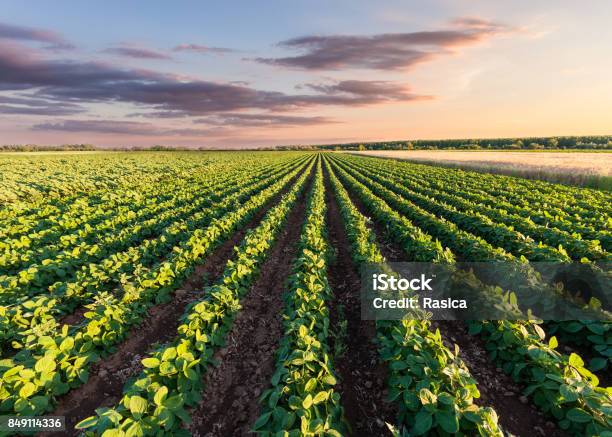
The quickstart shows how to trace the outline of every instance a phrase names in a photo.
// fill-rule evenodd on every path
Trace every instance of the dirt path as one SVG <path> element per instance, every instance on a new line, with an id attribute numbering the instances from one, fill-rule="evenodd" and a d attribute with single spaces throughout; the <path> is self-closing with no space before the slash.
<path id="1" fill-rule="evenodd" d="M 188 429 L 195 436 L 241 436 L 252 435 L 249 430 L 260 415 L 259 398 L 262 392 L 267 389 L 275 369 L 275 358 L 274 354 L 283 335 L 283 325 L 282 314 L 284 306 L 283 295 L 286 288 L 286 280 L 290 276 L 294 259 L 297 254 L 300 234 L 305 215 L 305 197 L 312 182 L 312 176 L 300 198 L 290 213 L 286 223 L 262 268 L 258 280 L 241 302 L 242 308 L 238 314 L 228 337 L 226 345 L 214 355 L 219 365 L 205 375 L 203 399 L 192 415 L 192 423 Z"/>
<path id="2" fill-rule="evenodd" d="M 171 301 L 152 307 L 141 325 L 132 328 L 123 342 L 118 346 L 117 351 L 92 366 L 88 382 L 59 398 L 57 406 L 52 415 L 66 416 L 66 432 L 57 435 L 77 435 L 74 425 L 83 419 L 95 414 L 95 409 L 104 406 L 112 406 L 120 400 L 124 384 L 129 377 L 136 375 L 142 370 L 141 359 L 158 344 L 168 342 L 176 336 L 181 317 L 188 304 L 199 299 L 204 286 L 210 284 L 222 274 L 227 260 L 233 256 L 235 246 L 239 244 L 248 230 L 257 226 L 272 205 L 277 204 L 282 195 L 287 192 L 297 177 L 297 175 L 285 188 L 258 211 L 250 221 L 209 255 L 202 264 L 197 266 L 194 272 L 172 296 Z"/>
<path id="3" fill-rule="evenodd" d="M 438 321 L 433 325 L 439 327 L 446 344 L 453 350 L 452 343 L 457 343 L 461 349 L 460 356 L 465 361 L 481 392 L 482 396 L 478 404 L 494 407 L 499 416 L 499 422 L 503 428 L 517 436 L 564 435 L 553 422 L 541 412 L 526 398 L 521 395 L 522 388 L 513 382 L 511 378 L 499 369 L 488 359 L 488 355 L 479 337 L 468 335 L 464 321 Z M 381 252 L 388 260 L 407 261 L 403 256 L 401 249 L 396 243 L 388 240 L 385 227 L 379 222 L 372 220 L 369 227 L 376 233 Z M 363 203 L 346 187 L 353 203 L 363 215 L 369 216 Z"/>
<path id="4" fill-rule="evenodd" d="M 386 383 L 388 375 L 386 366 L 379 359 L 375 342 L 376 330 L 374 321 L 361 320 L 360 299 L 361 285 L 360 278 L 350 255 L 350 243 L 346 234 L 338 205 L 330 185 L 327 172 L 325 172 L 328 235 L 331 247 L 335 249 L 335 258 L 328 268 L 328 279 L 335 296 L 330 303 L 331 330 L 334 334 L 332 338 L 333 363 L 339 377 L 339 391 L 346 418 L 354 436 L 369 436 L 387 432 L 385 422 L 394 423 L 397 412 L 393 405 L 386 401 L 387 395 Z"/>

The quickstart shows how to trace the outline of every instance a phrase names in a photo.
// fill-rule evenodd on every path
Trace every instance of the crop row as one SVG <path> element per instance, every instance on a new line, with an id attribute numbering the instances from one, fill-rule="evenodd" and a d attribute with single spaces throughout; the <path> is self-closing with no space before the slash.
<path id="1" fill-rule="evenodd" d="M 329 348 L 329 332 L 330 324 L 328 304 L 332 294 L 327 278 L 327 265 L 328 245 L 325 228 L 326 206 L 321 161 L 319 160 L 311 193 L 307 205 L 307 217 L 302 230 L 298 253 L 289 282 L 289 289 L 285 296 L 284 325 L 285 331 L 276 355 L 276 369 L 271 380 L 271 387 L 262 394 L 262 413 L 254 425 L 254 431 L 261 435 L 313 436 L 318 435 L 339 436 L 346 432 L 339 393 L 333 389 L 337 382 Z"/>
<path id="2" fill-rule="evenodd" d="M 28 197 L 26 202 L 10 202 L 0 207 L 0 234 L 3 238 L 22 237 L 28 239 L 30 234 L 44 233 L 56 225 L 65 231 L 77 229 L 82 221 L 103 213 L 107 208 L 123 205 L 159 194 L 164 195 L 162 190 L 193 186 L 215 174 L 230 174 L 239 169 L 251 168 L 256 169 L 262 166 L 278 163 L 279 158 L 271 155 L 268 159 L 257 156 L 242 155 L 239 159 L 220 159 L 219 155 L 191 156 L 184 159 L 175 156 L 153 155 L 125 159 L 125 155 L 106 154 L 100 157 L 84 159 L 78 157 L 61 159 L 40 158 L 20 167 L 22 161 L 10 162 L 11 166 L 3 172 L 3 182 L 13 180 L 43 189 L 47 186 L 60 186 L 63 194 L 57 197 L 45 195 L 38 198 Z M 63 188 L 65 178 L 71 182 L 81 179 L 88 190 L 72 190 Z M 62 180 L 47 176 L 47 172 L 62 176 Z"/>
<path id="3" fill-rule="evenodd" d="M 211 364 L 214 351 L 224 343 L 226 335 L 240 307 L 240 301 L 258 276 L 259 271 L 278 235 L 304 187 L 311 169 L 310 165 L 279 203 L 267 213 L 259 226 L 248 232 L 232 260 L 228 260 L 223 274 L 217 283 L 203 290 L 202 299 L 190 304 L 182 318 L 183 322 L 179 327 L 177 336 L 170 343 L 159 348 L 142 360 L 144 370 L 138 378 L 126 385 L 123 398 L 114 407 L 97 409 L 97 415 L 83 420 L 76 427 L 86 430 L 87 435 L 151 435 L 169 434 L 176 435 L 189 434 L 180 426 L 190 421 L 187 409 L 196 405 L 201 400 L 202 376 Z"/>
<path id="4" fill-rule="evenodd" d="M 120 297 L 101 293 L 85 316 L 87 322 L 71 331 L 66 324 L 57 334 L 40 336 L 25 350 L 10 358 L 0 360 L 0 411 L 11 414 L 30 415 L 39 414 L 50 409 L 54 398 L 87 381 L 89 366 L 99 359 L 100 354 L 106 354 L 128 334 L 130 328 L 141 322 L 146 316 L 148 309 L 156 303 L 166 300 L 173 291 L 213 249 L 242 226 L 302 170 L 303 166 L 296 169 L 269 187 L 264 189 L 236 208 L 215 219 L 205 228 L 194 231 L 188 240 L 176 247 L 163 263 L 151 270 L 143 269 Z"/>
<path id="5" fill-rule="evenodd" d="M 71 250 L 64 251 L 52 258 L 43 260 L 41 264 L 30 265 L 27 269 L 21 271 L 16 275 L 0 277 L 0 301 L 5 302 L 24 295 L 32 296 L 45 292 L 48 286 L 58 281 L 66 282 L 72 280 L 77 272 L 85 265 L 100 261 L 117 252 L 128 250 L 136 244 L 144 245 L 170 224 L 188 219 L 213 202 L 223 200 L 219 194 L 225 187 L 229 187 L 230 191 L 238 188 L 233 185 L 235 181 L 231 179 L 218 186 L 214 186 L 209 190 L 204 190 L 201 197 L 194 201 L 188 202 L 182 207 L 173 208 L 146 221 L 136 225 L 133 229 L 127 228 L 118 233 L 100 237 L 94 244 L 84 244 Z M 266 173 L 259 178 L 264 180 L 266 175 L 271 173 Z M 284 169 L 280 168 L 276 172 Z"/>
<path id="6" fill-rule="evenodd" d="M 412 215 L 415 216 L 423 211 L 429 215 L 445 219 L 455 225 L 460 229 L 482 238 L 491 244 L 519 257 L 522 256 L 531 261 L 562 262 L 571 260 L 564 251 L 540 244 L 506 226 L 476 212 L 471 211 L 461 212 L 451 204 L 444 203 L 432 197 L 421 195 L 399 185 L 392 179 L 377 173 L 368 172 L 367 179 L 376 184 L 376 187 L 384 187 L 389 193 L 393 192 L 402 200 L 408 201 L 407 205 L 411 205 L 415 207 Z M 350 167 L 357 175 L 362 175 L 364 170 L 355 166 Z M 403 209 L 407 210 L 408 206 Z"/>
<path id="7" fill-rule="evenodd" d="M 218 193 L 207 200 L 208 207 L 191 217 L 186 221 L 178 221 L 167 226 L 157 239 L 148 240 L 142 245 L 121 253 L 114 254 L 99 265 L 91 264 L 79 272 L 77 280 L 72 282 L 55 284 L 50 295 L 46 294 L 13 304 L 8 307 L 0 307 L 0 340 L 6 343 L 12 341 L 12 348 L 23 348 L 41 335 L 48 335 L 57 329 L 57 318 L 72 311 L 76 307 L 90 302 L 100 293 L 120 287 L 126 292 L 132 283 L 137 281 L 139 276 L 145 273 L 151 264 L 160 265 L 160 256 L 166 255 L 173 247 L 181 244 L 189 238 L 195 229 L 208 225 L 212 221 L 235 208 L 237 204 L 246 201 L 254 194 L 272 184 L 296 168 L 286 170 L 280 169 L 278 175 L 269 175 L 263 178 L 256 176 L 243 180 L 241 184 Z"/>
<path id="8" fill-rule="evenodd" d="M 190 177 L 183 180 L 164 180 L 153 186 L 135 190 L 135 187 L 121 187 L 100 195 L 84 196 L 69 205 L 62 211 L 46 217 L 35 222 L 38 229 L 32 229 L 26 234 L 13 232 L 13 228 L 23 228 L 5 222 L 2 227 L 6 233 L 17 233 L 16 237 L 0 244 L 0 249 L 7 251 L 11 249 L 35 249 L 55 243 L 68 248 L 77 239 L 91 235 L 86 228 L 93 227 L 104 229 L 104 222 L 111 221 L 122 211 L 140 211 L 139 204 L 151 207 L 162 205 L 169 200 L 176 200 L 177 196 L 181 199 L 195 194 L 213 184 L 223 182 L 225 175 L 234 178 L 247 169 L 230 164 L 224 165 L 211 166 L 210 170 Z M 274 162 L 269 162 L 265 161 L 249 167 L 255 172 L 273 168 L 278 164 Z"/>
<path id="9" fill-rule="evenodd" d="M 454 434 L 460 433 L 499 436 L 503 433 L 497 423 L 497 413 L 490 408 L 477 406 L 473 401 L 480 396 L 475 381 L 459 356 L 458 348 L 453 352 L 444 345 L 439 330 L 432 331 L 430 321 L 412 319 L 400 321 L 377 321 L 377 335 L 381 359 L 388 364 L 390 399 L 398 404 L 400 412 L 395 432 L 401 435 L 421 435 L 429 433 Z M 351 245 L 352 258 L 358 269 L 370 263 L 381 264 L 385 261 L 377 246 L 375 234 L 367 228 L 367 220 L 352 203 L 348 194 L 329 166 L 327 167 Z M 402 221 L 390 214 L 388 227 L 399 233 L 408 231 L 402 225 Z"/>
<path id="10" fill-rule="evenodd" d="M 452 251 L 455 256 L 464 261 L 505 261 L 505 274 L 501 276 L 495 275 L 491 278 L 487 271 L 478 272 L 479 278 L 485 282 L 500 286 L 505 290 L 511 290 L 520 291 L 522 296 L 541 296 L 549 295 L 553 297 L 564 293 L 561 289 L 542 283 L 538 272 L 523 258 L 519 258 L 499 247 L 494 247 L 484 239 L 459 228 L 455 223 L 432 213 L 405 199 L 401 196 L 375 180 L 377 176 L 368 176 L 350 167 L 342 167 L 347 169 L 349 175 L 369 187 L 372 191 L 414 224 L 422 232 L 438 240 Z M 584 329 L 576 330 L 572 340 L 578 344 L 588 344 L 598 358 L 602 358 L 604 362 L 597 361 L 597 369 L 607 366 L 609 361 L 608 350 L 599 343 L 595 343 L 586 322 L 575 322 L 584 324 Z M 426 253 L 413 253 L 414 260 L 421 260 Z M 594 322 L 599 325 L 599 329 L 607 330 L 605 322 Z M 593 311 L 599 312 L 594 302 Z M 563 297 L 568 299 L 572 297 L 566 293 Z M 595 274 L 604 274 L 595 269 Z M 565 322 L 551 322 L 555 324 L 559 323 L 565 325 Z M 528 303 L 519 301 L 519 305 Z"/>
<path id="11" fill-rule="evenodd" d="M 71 233 L 60 221 L 66 221 L 65 216 L 41 231 L 7 241 L 5 249 L 0 257 L 0 265 L 6 274 L 16 274 L 19 269 L 46 259 L 61 257 L 61 252 L 69 253 L 70 249 L 80 250 L 87 249 L 102 236 L 107 239 L 119 232 L 126 233 L 133 233 L 136 226 L 142 222 L 164 213 L 171 209 L 185 208 L 193 203 L 201 195 L 227 184 L 228 179 L 236 179 L 240 172 L 231 172 L 204 178 L 191 186 L 186 187 L 179 184 L 164 184 L 156 189 L 158 193 L 137 198 L 127 195 L 129 203 L 120 205 L 116 208 L 103 208 L 98 205 L 92 210 L 80 211 L 81 218 L 78 229 Z"/>
<path id="12" fill-rule="evenodd" d="M 82 212 L 94 215 L 103 212 L 107 206 L 129 204 L 130 201 L 138 200 L 148 193 L 154 194 L 158 186 L 188 185 L 198 180 L 199 175 L 177 179 L 166 178 L 167 174 L 156 174 L 147 170 L 154 170 L 155 166 L 149 160 L 145 169 L 140 167 L 137 160 L 122 161 L 112 156 L 103 157 L 102 163 L 98 160 L 64 159 L 60 160 L 50 159 L 37 160 L 38 165 L 34 166 L 32 161 L 24 165 L 23 161 L 11 162 L 12 166 L 3 173 L 4 182 L 12 181 L 16 184 L 32 186 L 44 192 L 59 186 L 62 192 L 62 196 L 50 196 L 46 194 L 38 196 L 29 196 L 26 202 L 16 201 L 5 204 L 0 210 L 1 236 L 26 236 L 30 234 L 45 233 L 49 227 L 59 224 L 73 230 L 78 224 Z M 209 160 L 204 162 L 202 166 L 212 171 L 225 169 L 231 172 L 233 166 Z M 70 189 L 70 183 L 66 184 L 66 179 L 75 180 L 83 180 L 88 189 L 84 192 Z M 45 177 L 48 172 L 61 176 L 61 179 Z M 100 174 L 100 170 L 109 170 L 104 175 Z M 121 175 L 117 178 L 117 169 Z"/>
<path id="13" fill-rule="evenodd" d="M 41 155 L 34 158 L 26 155 L 18 156 L 0 156 L 0 168 L 4 177 L 0 182 L 0 202 L 5 205 L 0 211 L 0 221 L 4 217 L 25 217 L 37 213 L 38 206 L 47 205 L 63 209 L 78 199 L 92 196 L 101 202 L 113 196 L 112 191 L 131 187 L 141 192 L 146 192 L 147 188 L 169 179 L 188 179 L 198 173 L 202 173 L 231 163 L 233 157 L 216 154 L 207 154 L 203 159 L 201 154 L 191 154 L 185 153 L 180 155 L 163 153 L 148 154 L 107 153 L 86 155 Z M 241 158 L 255 163 L 259 157 L 243 153 Z"/>
<path id="14" fill-rule="evenodd" d="M 463 171 L 448 172 L 448 170 L 440 167 L 424 166 L 423 173 L 438 174 L 442 173 L 462 181 L 465 186 L 471 188 L 480 188 L 494 196 L 510 202 L 515 202 L 521 205 L 542 208 L 557 208 L 567 214 L 576 215 L 581 219 L 592 220 L 597 223 L 600 217 L 598 213 L 608 211 L 607 204 L 610 198 L 608 193 L 604 191 L 560 185 L 537 180 L 532 180 L 477 172 Z"/>
<path id="15" fill-rule="evenodd" d="M 605 389 L 598 387 L 598 378 L 584 367 L 583 361 L 575 354 L 567 356 L 554 350 L 557 340 L 552 336 L 548 343 L 544 343 L 544 331 L 537 324 L 527 321 L 487 321 L 473 323 L 471 331 L 482 335 L 492 358 L 518 381 L 526 386 L 525 394 L 533 399 L 536 405 L 557 419 L 560 427 L 582 435 L 597 435 L 612 425 L 612 388 Z M 430 237 L 399 230 L 393 232 L 393 236 L 402 235 L 405 239 L 397 241 L 405 250 L 409 260 L 451 263 L 453 258 L 446 255 L 439 244 L 432 244 Z M 379 211 L 390 211 L 390 207 L 367 187 L 334 162 L 334 167 L 343 183 L 347 184 L 375 217 L 390 228 L 392 224 L 403 225 L 392 213 L 384 215 Z M 417 259 L 412 255 L 417 253 L 421 255 Z M 436 248 L 440 249 L 437 254 L 432 253 Z M 488 288 L 483 285 L 483 293 Z M 430 254 L 428 260 L 426 254 Z"/>
<path id="16" fill-rule="evenodd" d="M 382 177 L 386 180 L 394 181 L 392 185 L 385 185 L 398 193 L 418 204 L 422 204 L 429 200 L 435 199 L 438 203 L 443 202 L 473 217 L 477 218 L 472 226 L 477 228 L 479 219 L 486 221 L 486 226 L 490 225 L 489 219 L 508 233 L 512 230 L 520 231 L 526 238 L 531 237 L 553 247 L 561 247 L 576 260 L 583 258 L 590 260 L 612 260 L 612 255 L 603 250 L 598 240 L 583 240 L 575 230 L 567 231 L 553 228 L 537 224 L 521 216 L 500 208 L 484 205 L 476 199 L 465 200 L 463 191 L 454 191 L 438 183 L 436 188 L 431 187 L 432 184 L 416 176 L 406 176 L 401 173 L 391 173 L 385 165 L 374 166 L 367 161 L 362 163 L 361 167 Z M 607 246 L 612 240 L 612 235 L 607 231 L 601 231 L 599 236 Z"/>
<path id="17" fill-rule="evenodd" d="M 577 229 L 586 239 L 597 239 L 589 234 L 610 228 L 609 206 L 609 195 L 597 191 L 597 198 L 579 208 L 576 204 L 576 199 L 587 190 L 544 183 L 548 189 L 544 192 L 538 192 L 537 188 L 538 182 L 529 180 L 477 173 L 451 170 L 437 167 L 387 160 L 360 159 L 358 162 L 388 169 L 390 173 L 408 175 L 416 179 L 418 183 L 431 184 L 440 189 L 464 196 L 469 200 L 478 203 L 483 203 L 491 207 L 502 207 L 513 213 L 532 220 L 539 224 L 545 225 L 554 223 L 561 226 L 571 225 L 573 229 Z M 592 212 L 591 204 L 600 204 L 601 212 Z M 515 190 L 520 185 L 528 189 Z"/>

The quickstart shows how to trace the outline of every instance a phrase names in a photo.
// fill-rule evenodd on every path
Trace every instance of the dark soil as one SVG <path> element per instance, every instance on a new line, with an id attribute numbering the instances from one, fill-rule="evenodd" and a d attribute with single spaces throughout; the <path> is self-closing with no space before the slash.
<path id="1" fill-rule="evenodd" d="M 338 353 L 332 358 L 339 380 L 339 390 L 347 421 L 354 436 L 389 435 L 385 422 L 394 423 L 397 411 L 393 404 L 386 401 L 388 393 L 386 388 L 387 368 L 379 359 L 375 339 L 376 332 L 375 323 L 369 320 L 361 320 L 360 299 L 361 284 L 360 278 L 350 255 L 350 244 L 345 231 L 339 208 L 326 176 L 327 223 L 329 240 L 335 251 L 335 256 L 328 268 L 328 279 L 335 295 L 330 304 L 331 330 L 333 334 L 332 351 Z M 347 324 L 342 328 L 343 323 Z"/>
<path id="2" fill-rule="evenodd" d="M 60 318 L 58 322 L 60 326 L 65 325 L 75 325 L 80 323 L 85 320 L 84 315 L 88 310 L 85 306 L 81 306 L 77 308 L 71 313 L 65 315 Z"/>
<path id="3" fill-rule="evenodd" d="M 82 419 L 94 415 L 96 408 L 114 405 L 121 399 L 124 384 L 128 378 L 139 374 L 142 369 L 141 361 L 155 346 L 168 342 L 176 336 L 181 316 L 189 304 L 199 299 L 205 286 L 211 283 L 222 274 L 227 260 L 232 258 L 235 246 L 239 244 L 248 230 L 257 226 L 272 205 L 277 204 L 282 195 L 289 190 L 296 177 L 278 194 L 259 210 L 246 226 L 235 232 L 233 236 L 218 247 L 205 259 L 203 264 L 196 266 L 195 271 L 172 296 L 169 302 L 152 307 L 141 325 L 133 327 L 115 352 L 92 366 L 88 382 L 59 398 L 56 408 L 52 415 L 66 416 L 66 432 L 51 435 L 63 436 L 79 434 L 73 427 Z"/>
<path id="4" fill-rule="evenodd" d="M 305 217 L 305 196 L 311 184 L 310 180 L 296 205 L 290 213 L 286 223 L 262 268 L 259 277 L 251 289 L 241 301 L 242 309 L 238 314 L 229 333 L 226 345 L 215 353 L 215 358 L 219 364 L 205 375 L 203 399 L 192 415 L 192 424 L 188 427 L 193 436 L 242 436 L 251 435 L 250 429 L 261 413 L 259 398 L 262 392 L 267 389 L 275 369 L 275 359 L 274 354 L 283 335 L 283 325 L 282 314 L 284 305 L 283 296 L 287 279 L 291 274 L 293 262 L 297 254 L 302 224 Z"/>

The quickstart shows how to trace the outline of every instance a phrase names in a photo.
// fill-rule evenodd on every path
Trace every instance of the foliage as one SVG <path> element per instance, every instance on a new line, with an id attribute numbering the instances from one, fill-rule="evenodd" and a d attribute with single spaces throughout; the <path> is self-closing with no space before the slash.
<path id="1" fill-rule="evenodd" d="M 248 232 L 233 259 L 228 261 L 221 279 L 214 285 L 205 289 L 203 299 L 189 305 L 184 315 L 176 337 L 171 343 L 160 348 L 151 355 L 142 360 L 144 370 L 138 378 L 125 387 L 123 399 L 113 408 L 101 408 L 97 410 L 97 415 L 83 420 L 77 425 L 77 429 L 85 429 L 91 434 L 159 435 L 169 433 L 179 435 L 186 432 L 180 429 L 182 424 L 191 422 L 187 408 L 196 406 L 201 398 L 202 376 L 208 366 L 212 364 L 214 351 L 222 345 L 236 315 L 240 308 L 240 299 L 248 291 L 269 251 L 304 186 L 311 167 L 310 165 L 279 203 L 268 212 L 258 227 Z"/>
<path id="2" fill-rule="evenodd" d="M 307 207 L 307 218 L 302 230 L 299 255 L 294 264 L 294 272 L 290 280 L 289 291 L 286 296 L 285 321 L 285 333 L 277 353 L 277 366 L 271 382 L 272 387 L 262 394 L 263 412 L 254 425 L 254 431 L 265 436 L 277 435 L 304 436 L 318 435 L 339 436 L 346 431 L 342 418 L 342 410 L 339 393 L 334 390 L 336 382 L 328 341 L 330 320 L 326 303 L 330 298 L 332 292 L 326 278 L 328 244 L 325 235 L 325 199 L 321 165 L 319 161 Z"/>

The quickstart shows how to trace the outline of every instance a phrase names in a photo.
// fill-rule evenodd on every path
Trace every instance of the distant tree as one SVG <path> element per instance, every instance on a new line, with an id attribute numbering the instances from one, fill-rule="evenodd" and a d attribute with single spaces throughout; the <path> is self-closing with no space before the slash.
<path id="1" fill-rule="evenodd" d="M 559 143 L 558 139 L 553 137 L 553 138 L 548 139 L 548 147 L 552 149 L 555 149 L 559 147 Z"/>
<path id="2" fill-rule="evenodd" d="M 173 150 L 172 148 L 167 146 L 161 145 L 155 145 L 151 147 L 146 149 L 146 150 L 155 151 L 164 151 Z"/>
<path id="3" fill-rule="evenodd" d="M 365 151 L 366 149 L 366 147 L 362 144 L 361 143 L 358 147 L 358 150 L 361 151 Z"/>

